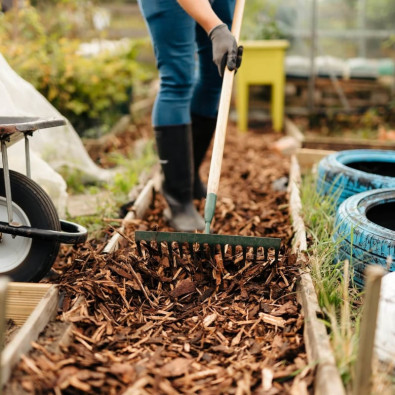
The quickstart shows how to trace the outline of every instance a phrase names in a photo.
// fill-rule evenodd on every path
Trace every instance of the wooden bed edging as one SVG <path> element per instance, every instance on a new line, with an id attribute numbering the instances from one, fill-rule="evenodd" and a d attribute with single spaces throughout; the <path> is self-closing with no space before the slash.
<path id="1" fill-rule="evenodd" d="M 5 384 L 11 375 L 12 369 L 19 360 L 21 356 L 31 349 L 32 345 L 31 343 L 37 339 L 39 335 L 49 322 L 56 314 L 59 298 L 58 286 L 46 284 L 20 283 L 9 283 L 8 289 L 16 293 L 23 295 L 24 290 L 34 294 L 38 291 L 46 290 L 39 302 L 15 336 L 4 348 L 1 355 L 1 386 Z M 7 311 L 7 317 L 12 319 L 12 311 Z"/>
<path id="2" fill-rule="evenodd" d="M 300 170 L 302 173 L 307 170 L 311 170 L 314 165 L 318 164 L 318 162 L 326 156 L 336 152 L 331 150 L 314 149 L 306 148 L 299 148 L 296 153 L 297 160 L 299 164 Z"/>
<path id="3" fill-rule="evenodd" d="M 314 393 L 317 395 L 330 395 L 334 394 L 339 395 L 345 394 L 345 390 L 340 377 L 331 348 L 329 338 L 324 324 L 319 318 L 321 312 L 312 279 L 306 267 L 307 259 L 305 252 L 307 248 L 307 244 L 305 226 L 300 213 L 302 205 L 300 198 L 299 190 L 301 181 L 300 168 L 296 157 L 292 155 L 288 191 L 289 191 L 290 209 L 292 224 L 295 234 L 293 244 L 293 252 L 297 254 L 297 261 L 301 265 L 300 274 L 300 278 L 297 289 L 298 294 L 298 298 L 301 304 L 304 317 L 304 337 L 309 363 L 316 366 L 316 373 L 314 387 Z"/>
<path id="4" fill-rule="evenodd" d="M 147 210 L 153 198 L 155 190 L 159 189 L 160 176 L 157 172 L 146 184 L 136 199 L 131 209 L 124 218 L 121 226 L 111 238 L 103 250 L 103 253 L 110 253 L 118 249 L 120 239 L 122 238 L 122 234 L 124 231 L 126 222 L 138 218 L 142 218 Z"/>

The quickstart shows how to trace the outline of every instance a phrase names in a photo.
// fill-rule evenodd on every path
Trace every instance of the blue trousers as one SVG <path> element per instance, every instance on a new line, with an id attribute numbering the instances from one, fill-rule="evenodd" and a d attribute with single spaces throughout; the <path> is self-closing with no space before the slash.
<path id="1" fill-rule="evenodd" d="M 139 0 L 139 5 L 149 30 L 154 50 L 160 77 L 160 88 L 154 106 L 152 116 L 152 122 L 155 127 L 163 126 L 189 124 L 191 120 L 191 112 L 198 115 L 208 117 L 215 117 L 217 113 L 222 81 L 216 66 L 212 60 L 212 48 L 211 41 L 204 30 L 182 9 L 176 0 Z M 235 0 L 211 0 L 212 8 L 219 18 L 230 27 L 232 22 Z"/>

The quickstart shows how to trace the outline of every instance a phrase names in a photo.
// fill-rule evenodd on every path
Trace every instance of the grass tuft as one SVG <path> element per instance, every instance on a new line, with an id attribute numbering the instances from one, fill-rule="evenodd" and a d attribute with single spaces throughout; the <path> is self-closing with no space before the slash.
<path id="1" fill-rule="evenodd" d="M 68 216 L 68 219 L 74 220 L 88 229 L 89 238 L 102 239 L 105 235 L 104 231 L 110 225 L 117 227 L 119 226 L 119 211 L 121 206 L 129 202 L 129 192 L 138 184 L 140 175 L 145 171 L 149 171 L 157 161 L 156 155 L 154 149 L 154 144 L 152 140 L 148 140 L 141 149 L 140 153 L 126 156 L 114 153 L 112 159 L 119 170 L 115 175 L 111 182 L 102 184 L 98 183 L 91 185 L 87 185 L 81 175 L 76 172 L 66 174 L 66 181 L 68 185 L 69 193 L 101 194 L 94 211 L 96 211 L 94 215 L 86 215 L 75 218 Z"/>
<path id="2" fill-rule="evenodd" d="M 302 214 L 306 225 L 309 244 L 308 252 L 311 271 L 317 294 L 319 303 L 325 315 L 324 319 L 329 333 L 337 365 L 344 384 L 347 389 L 352 388 L 354 366 L 357 353 L 357 343 L 359 331 L 359 322 L 361 303 L 361 291 L 352 284 L 353 273 L 348 261 L 334 263 L 337 245 L 340 241 L 333 242 L 334 228 L 334 217 L 336 209 L 336 203 L 341 192 L 340 188 L 329 195 L 323 196 L 317 192 L 316 180 L 311 174 L 304 178 L 301 190 L 301 197 L 303 208 Z"/>

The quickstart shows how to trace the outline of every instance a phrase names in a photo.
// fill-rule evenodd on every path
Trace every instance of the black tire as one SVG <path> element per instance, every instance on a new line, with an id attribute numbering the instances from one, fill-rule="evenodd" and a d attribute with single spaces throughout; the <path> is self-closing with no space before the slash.
<path id="1" fill-rule="evenodd" d="M 346 198 L 367 190 L 387 188 L 395 188 L 395 151 L 377 150 L 349 150 L 337 152 L 326 157 L 320 161 L 318 168 L 317 192 L 323 195 L 332 195 L 338 207 Z"/>
<path id="2" fill-rule="evenodd" d="M 13 239 L 11 235 L 3 233 L 3 239 L 0 243 L 0 260 L 2 260 L 0 267 L 0 275 L 6 275 L 15 281 L 38 281 L 45 276 L 52 266 L 57 256 L 60 243 L 52 240 L 32 239 L 30 244 L 29 238 L 17 239 L 23 236 L 17 236 Z M 36 183 L 24 175 L 10 170 L 10 177 L 13 211 L 26 221 L 28 221 L 27 225 L 40 229 L 60 231 L 61 227 L 57 212 L 52 201 L 45 191 Z M 0 203 L 2 211 L 0 220 L 8 223 L 8 219 L 5 200 L 4 174 L 3 169 L 0 169 Z M 25 251 L 9 260 L 10 264 L 8 268 L 7 255 L 7 251 L 12 251 L 13 247 L 14 242 L 17 249 L 21 244 Z"/>
<path id="3" fill-rule="evenodd" d="M 343 261 L 348 258 L 354 270 L 354 279 L 357 284 L 364 285 L 364 271 L 367 265 L 372 264 L 379 265 L 385 268 L 387 264 L 387 257 L 391 255 L 392 261 L 390 271 L 395 271 L 395 189 L 381 189 L 377 190 L 367 191 L 354 195 L 343 202 L 338 209 L 336 214 L 335 225 L 334 242 L 337 248 L 337 261 Z"/>

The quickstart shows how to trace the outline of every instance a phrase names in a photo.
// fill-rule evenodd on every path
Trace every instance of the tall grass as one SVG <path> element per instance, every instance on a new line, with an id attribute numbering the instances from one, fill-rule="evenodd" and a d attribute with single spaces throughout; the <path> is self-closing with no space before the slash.
<path id="1" fill-rule="evenodd" d="M 352 269 L 347 261 L 334 263 L 336 249 L 338 242 L 333 242 L 334 226 L 335 203 L 340 193 L 339 190 L 331 194 L 324 196 L 316 192 L 316 183 L 313 176 L 309 175 L 304 178 L 301 189 L 301 197 L 303 208 L 302 213 L 306 226 L 309 245 L 308 251 L 310 267 L 320 306 L 325 315 L 324 319 L 328 329 L 337 365 L 344 384 L 347 389 L 351 390 L 354 377 L 353 372 L 357 354 L 359 327 L 361 307 L 361 291 L 352 284 Z"/>

